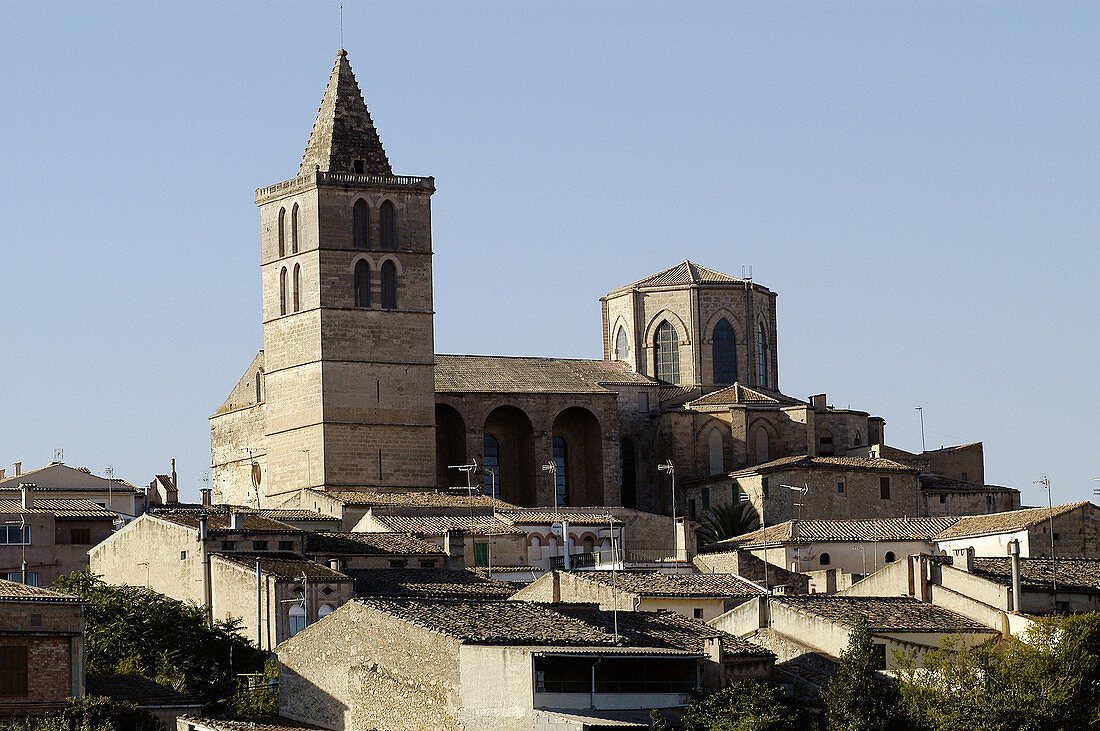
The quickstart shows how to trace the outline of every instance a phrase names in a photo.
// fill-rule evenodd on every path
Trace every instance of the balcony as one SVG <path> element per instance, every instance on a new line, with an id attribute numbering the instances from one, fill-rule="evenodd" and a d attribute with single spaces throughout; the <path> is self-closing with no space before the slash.
<path id="1" fill-rule="evenodd" d="M 690 558 L 686 550 L 664 549 L 639 549 L 625 550 L 618 549 L 570 554 L 570 570 L 622 570 L 628 568 L 659 568 L 682 567 L 690 564 Z M 549 570 L 564 569 L 564 556 L 554 556 L 549 558 Z"/>
<path id="2" fill-rule="evenodd" d="M 434 177 L 370 175 L 349 173 L 335 173 L 316 170 L 286 181 L 256 190 L 256 204 L 314 185 L 344 185 L 410 188 L 435 191 Z"/>

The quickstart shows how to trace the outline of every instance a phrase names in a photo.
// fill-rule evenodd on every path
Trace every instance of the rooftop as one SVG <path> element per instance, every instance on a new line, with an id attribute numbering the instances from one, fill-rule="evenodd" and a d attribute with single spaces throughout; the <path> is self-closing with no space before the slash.
<path id="1" fill-rule="evenodd" d="M 0 601 L 55 602 L 82 602 L 83 600 L 79 597 L 43 588 L 25 585 L 20 583 L 8 581 L 0 579 Z"/>
<path id="2" fill-rule="evenodd" d="M 533 524 L 546 524 L 561 521 L 566 521 L 575 526 L 600 526 L 621 525 L 620 521 L 614 518 L 612 514 L 604 509 L 597 508 L 590 512 L 582 512 L 577 508 L 569 508 L 555 512 L 551 508 L 519 508 L 500 511 L 497 515 L 518 525 Z"/>
<path id="3" fill-rule="evenodd" d="M 411 597 L 430 598 L 507 599 L 517 590 L 511 583 L 490 578 L 468 570 L 430 569 L 359 569 L 345 572 L 355 580 L 355 595 L 362 597 Z"/>
<path id="4" fill-rule="evenodd" d="M 921 473 L 919 479 L 921 490 L 936 491 L 963 492 L 968 491 L 985 493 L 990 492 L 1020 492 L 1014 488 L 1000 486 L 966 482 L 930 473 Z"/>
<path id="5" fill-rule="evenodd" d="M 10 475 L 0 480 L 0 491 L 19 490 L 20 483 L 32 483 L 36 485 L 35 492 L 54 491 L 114 491 L 133 494 L 140 492 L 137 488 L 123 480 L 117 478 L 111 479 L 92 474 L 88 467 L 72 467 L 61 462 L 53 462 L 43 467 L 23 472 L 19 475 Z"/>
<path id="6" fill-rule="evenodd" d="M 798 610 L 849 626 L 858 618 L 866 619 L 871 631 L 884 632 L 938 632 L 951 633 L 982 632 L 996 634 L 996 631 L 964 616 L 938 606 L 909 597 L 871 597 L 832 595 L 772 596 L 771 600 Z"/>
<path id="7" fill-rule="evenodd" d="M 340 523 L 340 518 L 324 514 L 316 511 L 303 509 L 259 509 L 258 514 L 264 517 L 279 521 L 318 522 L 323 522 Z"/>
<path id="8" fill-rule="evenodd" d="M 142 707 L 176 706 L 201 706 L 201 702 L 188 694 L 178 691 L 170 686 L 158 683 L 138 675 L 131 674 L 119 675 L 98 675 L 89 673 L 86 678 L 86 695 L 108 697 L 115 700 L 132 702 Z"/>
<path id="9" fill-rule="evenodd" d="M 194 715 L 180 715 L 179 719 L 201 731 L 300 731 L 304 730 L 321 731 L 321 727 L 311 725 L 281 717 L 213 718 Z"/>
<path id="10" fill-rule="evenodd" d="M 738 383 L 725 388 L 715 391 L 693 400 L 688 403 L 689 407 L 727 406 L 740 404 L 763 405 L 779 405 L 783 406 L 806 405 L 803 401 L 787 396 L 775 391 L 765 391 L 747 387 Z"/>
<path id="11" fill-rule="evenodd" d="M 717 598 L 762 595 L 765 590 L 734 574 L 707 573 L 693 574 L 666 574 L 655 571 L 626 571 L 613 573 L 604 571 L 583 572 L 574 572 L 574 576 L 606 586 L 613 586 L 619 590 L 641 596 L 656 597 L 678 597 Z"/>
<path id="12" fill-rule="evenodd" d="M 782 458 L 759 464 L 733 472 L 730 476 L 743 476 L 790 469 L 840 469 L 845 470 L 858 469 L 912 473 L 917 474 L 919 470 L 889 459 L 839 456 L 813 457 L 802 455 Z"/>
<path id="13" fill-rule="evenodd" d="M 380 555 L 443 555 L 443 550 L 434 544 L 415 537 L 409 534 L 393 533 L 321 532 L 307 534 L 307 552 L 325 554 Z"/>
<path id="14" fill-rule="evenodd" d="M 237 529 L 231 528 L 231 515 L 226 512 L 208 512 L 204 513 L 188 510 L 178 512 L 164 509 L 155 512 L 154 517 L 198 530 L 201 518 L 205 515 L 209 532 L 227 532 L 237 530 L 248 532 L 287 533 L 303 533 L 300 529 L 282 522 L 265 517 L 255 512 L 238 511 L 243 528 Z"/>
<path id="15" fill-rule="evenodd" d="M 435 387 L 437 393 L 519 393 L 610 394 L 614 392 L 608 386 L 654 386 L 656 382 L 633 371 L 622 363 L 608 361 L 553 358 L 468 355 L 437 355 L 435 369 Z"/>
<path id="16" fill-rule="evenodd" d="M 805 542 L 884 541 L 931 541 L 942 532 L 956 523 L 960 519 L 953 517 L 926 517 L 922 518 L 887 518 L 856 520 L 792 520 L 766 527 L 765 535 L 769 544 Z M 763 546 L 763 538 L 760 529 L 707 546 L 708 552 Z"/>
<path id="17" fill-rule="evenodd" d="M 679 286 L 697 284 L 724 285 L 736 285 L 741 286 L 752 285 L 750 280 L 740 279 L 686 260 L 681 263 L 628 285 L 615 289 L 608 296 L 633 289 L 670 286 Z M 754 285 L 758 289 L 767 290 L 760 285 Z"/>
<path id="18" fill-rule="evenodd" d="M 1057 585 L 1059 592 L 1100 593 L 1100 560 L 1075 558 L 1058 559 L 1054 562 L 1047 558 L 1020 558 L 1021 588 L 1026 591 L 1054 591 L 1054 565 L 1057 569 Z M 1002 558 L 975 558 L 972 573 L 1005 586 L 1012 586 L 1011 566 L 1009 557 Z"/>
<path id="19" fill-rule="evenodd" d="M 346 505 L 361 506 L 415 506 L 438 507 L 478 507 L 504 509 L 515 509 L 516 506 L 480 493 L 475 490 L 472 494 L 464 488 L 444 491 L 415 491 L 393 492 L 355 491 L 325 491 L 315 490 L 314 492 L 339 501 Z"/>
<path id="20" fill-rule="evenodd" d="M 1054 506 L 1050 509 L 1046 508 L 1032 508 L 973 516 L 966 516 L 958 518 L 954 525 L 946 529 L 936 537 L 940 540 L 976 537 L 984 535 L 1019 531 L 1040 524 L 1049 519 L 1052 514 L 1055 518 L 1081 508 L 1095 508 L 1088 501 Z"/>
<path id="21" fill-rule="evenodd" d="M 69 519 L 96 519 L 113 520 L 117 517 L 115 513 L 87 499 L 55 499 L 34 497 L 32 509 L 23 509 L 21 500 L 15 499 L 0 499 L 0 513 L 13 514 L 37 514 L 46 513 L 53 514 L 56 518 Z"/>
<path id="22" fill-rule="evenodd" d="M 499 535 L 514 535 L 523 533 L 510 523 L 492 515 L 482 515 L 466 516 L 456 515 L 430 516 L 386 515 L 374 515 L 375 520 L 384 525 L 391 532 L 408 533 L 420 536 L 444 536 L 451 530 L 461 530 L 468 534 L 480 536 Z"/>
<path id="23" fill-rule="evenodd" d="M 329 582 L 346 581 L 349 577 L 345 574 L 334 570 L 322 564 L 310 560 L 297 554 L 285 552 L 216 552 L 211 555 L 246 569 L 254 570 L 258 560 L 262 573 L 282 579 L 297 579 L 305 575 L 308 579 Z"/>

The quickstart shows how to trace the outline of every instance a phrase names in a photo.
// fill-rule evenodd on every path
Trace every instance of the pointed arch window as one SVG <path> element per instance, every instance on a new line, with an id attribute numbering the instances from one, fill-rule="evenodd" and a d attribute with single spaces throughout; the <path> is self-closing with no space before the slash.
<path id="1" fill-rule="evenodd" d="M 278 217 L 278 256 L 281 258 L 285 256 L 286 250 L 286 212 L 285 207 L 280 209 Z"/>
<path id="2" fill-rule="evenodd" d="M 362 199 L 358 199 L 353 206 L 353 245 L 355 249 L 365 250 L 370 248 L 369 224 L 370 218 L 370 212 L 367 203 Z"/>
<path id="3" fill-rule="evenodd" d="M 737 381 L 736 343 L 734 331 L 729 322 L 723 318 L 718 322 L 713 331 L 712 344 L 713 368 L 713 381 L 718 384 L 731 384 Z"/>
<path id="4" fill-rule="evenodd" d="M 255 378 L 255 389 L 256 403 L 260 403 L 263 402 L 262 379 L 262 372 L 257 370 Z"/>
<path id="5" fill-rule="evenodd" d="M 559 436 L 554 436 L 552 443 L 552 460 L 556 466 L 555 477 L 555 485 L 556 505 L 561 506 L 568 505 L 568 449 L 565 440 Z"/>
<path id="6" fill-rule="evenodd" d="M 500 452 L 498 440 L 493 436 L 486 433 L 483 440 L 484 486 L 485 494 L 495 498 L 500 498 L 500 465 L 499 458 Z"/>
<path id="7" fill-rule="evenodd" d="M 299 210 L 300 212 L 299 205 L 295 203 L 292 210 L 291 221 L 291 254 L 297 254 L 299 250 Z"/>
<path id="8" fill-rule="evenodd" d="M 625 328 L 621 326 L 616 334 L 614 360 L 625 361 L 629 356 L 629 339 Z"/>
<path id="9" fill-rule="evenodd" d="M 382 264 L 381 270 L 382 308 L 391 310 L 397 309 L 397 280 L 396 267 L 393 261 L 387 261 Z"/>
<path id="10" fill-rule="evenodd" d="M 709 474 L 714 475 L 724 473 L 724 460 L 722 431 L 716 427 L 710 431 L 708 438 L 709 466 Z"/>
<path id="11" fill-rule="evenodd" d="M 381 248 L 384 250 L 396 250 L 397 246 L 397 234 L 396 217 L 394 205 L 391 201 L 387 200 L 380 205 L 379 218 L 381 241 Z"/>
<path id="12" fill-rule="evenodd" d="M 762 464 L 769 461 L 769 435 L 765 429 L 761 428 L 756 432 L 755 442 L 756 464 Z"/>
<path id="13" fill-rule="evenodd" d="M 370 268 L 367 262 L 363 260 L 359 260 L 356 264 L 354 270 L 354 287 L 355 307 L 360 308 L 369 308 L 371 304 L 370 282 L 371 278 Z"/>
<path id="14" fill-rule="evenodd" d="M 292 281 L 293 289 L 292 306 L 293 304 L 293 312 L 297 312 L 300 310 L 301 302 L 300 286 L 301 284 L 301 268 L 299 264 L 295 264 Z"/>
<path id="15" fill-rule="evenodd" d="M 287 270 L 284 266 L 280 272 L 280 280 L 279 284 L 280 296 L 280 315 L 287 315 L 287 290 L 288 286 L 287 277 Z"/>
<path id="16" fill-rule="evenodd" d="M 675 385 L 680 384 L 679 361 L 679 348 L 675 330 L 666 319 L 658 326 L 654 338 L 654 349 L 655 375 L 658 380 Z"/>
<path id="17" fill-rule="evenodd" d="M 759 323 L 757 336 L 758 344 L 758 386 L 766 388 L 769 386 L 768 372 L 768 341 L 767 332 L 763 323 Z"/>

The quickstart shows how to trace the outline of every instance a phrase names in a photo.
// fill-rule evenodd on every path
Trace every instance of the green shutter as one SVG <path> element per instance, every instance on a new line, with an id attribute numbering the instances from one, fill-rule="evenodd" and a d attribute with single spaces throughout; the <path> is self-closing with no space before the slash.
<path id="1" fill-rule="evenodd" d="M 474 543 L 475 553 L 475 566 L 480 567 L 487 567 L 489 564 L 489 547 L 488 543 Z"/>

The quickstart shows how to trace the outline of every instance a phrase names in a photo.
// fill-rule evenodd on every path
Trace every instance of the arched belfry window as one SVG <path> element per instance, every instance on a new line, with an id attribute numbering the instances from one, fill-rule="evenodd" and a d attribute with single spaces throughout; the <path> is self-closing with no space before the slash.
<path id="1" fill-rule="evenodd" d="M 621 326 L 616 334 L 614 360 L 625 361 L 629 356 L 629 339 L 625 328 Z"/>
<path id="2" fill-rule="evenodd" d="M 555 436 L 552 441 L 552 460 L 556 466 L 555 477 L 555 484 L 556 504 L 560 506 L 568 505 L 568 451 L 566 442 L 561 436 Z"/>
<path id="3" fill-rule="evenodd" d="M 370 216 L 369 207 L 363 199 L 358 199 L 353 206 L 353 246 L 357 249 L 370 249 L 370 244 L 369 226 Z"/>
<path id="4" fill-rule="evenodd" d="M 355 307 L 360 308 L 369 308 L 371 304 L 370 282 L 371 278 L 370 268 L 366 261 L 360 259 L 356 264 L 354 270 L 354 285 Z"/>
<path id="5" fill-rule="evenodd" d="M 397 280 L 396 267 L 393 261 L 385 261 L 381 268 L 381 278 L 382 300 L 381 304 L 384 309 L 397 309 Z"/>
<path id="6" fill-rule="evenodd" d="M 722 431 L 716 427 L 710 431 L 708 438 L 709 466 L 709 474 L 712 475 L 724 473 L 724 460 Z"/>
<path id="7" fill-rule="evenodd" d="M 712 344 L 713 366 L 713 379 L 716 384 L 731 384 L 737 381 L 736 344 L 734 330 L 728 321 L 723 318 L 716 325 L 713 332 Z"/>
<path id="8" fill-rule="evenodd" d="M 285 256 L 286 250 L 286 209 L 281 207 L 278 216 L 278 256 L 281 258 Z"/>
<path id="9" fill-rule="evenodd" d="M 300 285 L 301 287 L 301 268 L 299 264 L 295 264 L 293 272 L 293 279 L 292 283 L 293 289 L 293 294 L 292 301 L 293 307 L 292 311 L 297 313 L 300 309 L 301 303 Z"/>
<path id="10" fill-rule="evenodd" d="M 758 386 L 766 388 L 769 386 L 768 370 L 768 341 L 767 332 L 763 323 L 759 323 L 758 328 Z"/>
<path id="11" fill-rule="evenodd" d="M 299 205 L 295 203 L 292 210 L 291 221 L 291 254 L 297 254 L 299 250 Z"/>
<path id="12" fill-rule="evenodd" d="M 280 315 L 287 315 L 287 290 L 288 286 L 287 277 L 287 270 L 284 266 L 280 272 L 280 280 L 279 284 L 280 296 Z"/>
<path id="13" fill-rule="evenodd" d="M 658 380 L 675 385 L 680 384 L 679 361 L 679 348 L 676 332 L 672 325 L 666 320 L 659 325 L 654 335 L 654 352 L 655 376 Z"/>
<path id="14" fill-rule="evenodd" d="M 396 215 L 394 206 L 391 201 L 387 200 L 382 203 L 379 212 L 379 219 L 381 239 L 381 248 L 384 250 L 396 250 L 397 246 L 397 236 Z"/>

